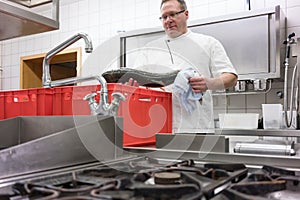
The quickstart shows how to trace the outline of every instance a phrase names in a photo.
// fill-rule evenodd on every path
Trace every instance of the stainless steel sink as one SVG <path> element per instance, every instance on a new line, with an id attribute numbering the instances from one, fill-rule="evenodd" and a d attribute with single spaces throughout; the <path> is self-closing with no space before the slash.
<path id="1" fill-rule="evenodd" d="M 0 121 L 0 142 L 2 149 L 0 152 L 0 179 L 15 176 L 27 174 L 53 169 L 99 161 L 113 160 L 122 155 L 123 136 L 122 127 L 122 118 L 116 118 L 112 116 L 39 116 L 35 117 L 18 117 Z"/>
<path id="2" fill-rule="evenodd" d="M 7 148 L 13 146 L 27 142 L 50 134 L 71 128 L 76 126 L 73 116 L 31 116 L 29 117 L 20 117 L 12 118 L 0 121 L 0 145 L 1 149 Z M 83 117 L 76 117 L 76 121 L 78 121 L 77 125 L 81 123 L 82 124 L 91 121 L 90 117 L 81 116 Z"/>

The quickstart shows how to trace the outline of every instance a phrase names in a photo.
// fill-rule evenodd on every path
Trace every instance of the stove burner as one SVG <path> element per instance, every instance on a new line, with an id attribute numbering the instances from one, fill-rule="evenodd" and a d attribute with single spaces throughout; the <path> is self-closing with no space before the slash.
<path id="1" fill-rule="evenodd" d="M 245 200 L 260 199 L 274 199 L 272 200 L 281 199 L 294 199 L 295 196 L 300 196 L 299 187 L 300 177 L 296 176 L 295 171 L 291 171 L 286 169 L 276 167 L 268 166 L 263 166 L 262 169 L 256 171 L 248 175 L 247 179 L 240 182 L 232 185 L 226 192 L 228 196 L 233 196 L 236 198 Z"/>
<path id="2" fill-rule="evenodd" d="M 293 191 L 277 191 L 272 193 L 271 193 L 267 195 L 268 200 L 269 199 L 276 200 L 299 200 L 299 192 Z"/>
<path id="3" fill-rule="evenodd" d="M 32 185 L 30 184 L 29 183 L 24 185 L 16 183 L 14 186 L 15 189 L 18 190 L 20 195 L 25 195 L 29 197 L 34 196 L 41 197 L 39 198 L 45 200 L 50 199 L 55 199 L 60 196 L 60 192 L 58 191 L 43 187 L 43 186 Z"/>
<path id="4" fill-rule="evenodd" d="M 265 166 L 254 172 L 248 173 L 248 169 L 243 164 L 207 164 L 203 165 L 197 164 L 192 160 L 168 163 L 159 161 L 155 159 L 142 157 L 127 160 L 107 166 L 101 165 L 62 174 L 51 175 L 20 182 L 10 186 L 12 188 L 6 193 L 0 193 L 0 199 L 11 199 L 74 200 L 97 200 L 101 199 L 136 200 L 140 199 L 149 200 L 158 200 L 180 199 L 184 200 L 205 199 L 237 199 L 245 200 L 262 199 L 292 199 L 300 195 L 300 177 L 296 176 L 295 172 L 280 168 Z"/>
<path id="5" fill-rule="evenodd" d="M 64 197 L 55 199 L 56 200 L 99 200 L 99 198 L 95 198 L 86 196 L 72 196 L 68 197 Z"/>
<path id="6" fill-rule="evenodd" d="M 262 181 L 258 182 L 251 182 L 241 183 L 233 186 L 232 189 L 233 189 L 242 193 L 250 195 L 264 195 L 271 192 L 282 190 L 286 189 L 286 182 L 284 181 Z"/>
<path id="7" fill-rule="evenodd" d="M 179 181 L 181 177 L 181 174 L 180 173 L 170 172 L 161 172 L 159 173 L 155 173 L 154 176 L 154 182 L 157 184 L 179 184 Z"/>
<path id="8" fill-rule="evenodd" d="M 93 177 L 110 178 L 119 177 L 117 176 L 124 175 L 124 172 L 129 171 L 128 169 L 116 169 L 108 167 L 104 167 L 100 169 L 88 169 L 84 170 L 81 172 L 79 173 L 82 175 Z"/>

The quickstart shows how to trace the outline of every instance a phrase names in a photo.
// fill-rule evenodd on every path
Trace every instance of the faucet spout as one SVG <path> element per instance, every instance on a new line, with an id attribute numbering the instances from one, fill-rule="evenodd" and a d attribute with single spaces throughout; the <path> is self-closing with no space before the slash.
<path id="1" fill-rule="evenodd" d="M 84 39 L 86 45 L 85 46 L 85 50 L 87 53 L 91 53 L 93 49 L 92 43 L 90 38 L 87 34 L 83 33 L 78 33 L 59 45 L 48 52 L 44 58 L 43 63 L 43 74 L 42 76 L 43 86 L 47 88 L 52 87 L 51 81 L 50 70 L 50 62 L 53 57 L 63 50 L 77 41 L 82 38 Z"/>
<path id="2" fill-rule="evenodd" d="M 107 110 L 108 106 L 109 106 L 108 101 L 108 94 L 107 83 L 105 79 L 101 76 L 95 75 L 91 75 L 93 76 L 81 77 L 75 77 L 58 80 L 56 80 L 51 82 L 51 87 L 55 87 L 59 86 L 72 84 L 82 82 L 94 80 L 96 80 L 100 83 L 101 87 L 100 94 L 100 98 L 99 107 L 104 110 Z"/>
<path id="3" fill-rule="evenodd" d="M 47 53 L 43 61 L 43 77 L 42 75 L 43 86 L 46 88 L 59 86 L 72 84 L 87 81 L 96 80 L 101 84 L 100 99 L 99 104 L 96 103 L 94 98 L 95 96 L 94 94 L 90 95 L 87 95 L 86 100 L 89 100 L 89 104 L 92 112 L 92 114 L 102 114 L 106 115 L 109 114 L 113 115 L 117 115 L 117 110 L 121 100 L 125 101 L 125 97 L 122 94 L 114 95 L 114 99 L 110 105 L 108 102 L 108 95 L 107 82 L 103 76 L 94 75 L 85 77 L 73 77 L 59 80 L 51 81 L 50 71 L 49 66 L 50 68 L 50 62 L 53 57 L 66 48 L 77 41 L 82 38 L 84 39 L 86 45 L 85 50 L 88 54 L 92 52 L 93 48 L 91 40 L 87 34 L 83 33 L 78 33 L 72 37 L 51 50 Z"/>

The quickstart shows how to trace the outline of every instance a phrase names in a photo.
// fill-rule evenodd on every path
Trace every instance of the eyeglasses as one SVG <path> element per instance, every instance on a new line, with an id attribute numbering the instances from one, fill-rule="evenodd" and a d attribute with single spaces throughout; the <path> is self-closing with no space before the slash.
<path id="1" fill-rule="evenodd" d="M 167 18 L 173 19 L 178 15 L 186 11 L 184 10 L 186 9 L 179 11 L 180 12 L 172 13 L 171 13 L 168 15 L 163 16 L 159 17 L 160 20 L 165 21 L 167 20 Z"/>

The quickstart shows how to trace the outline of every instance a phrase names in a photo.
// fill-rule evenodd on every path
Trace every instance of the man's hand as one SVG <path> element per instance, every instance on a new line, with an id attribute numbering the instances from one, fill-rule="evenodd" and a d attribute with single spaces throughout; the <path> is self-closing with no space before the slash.
<path id="1" fill-rule="evenodd" d="M 189 79 L 189 83 L 190 83 L 193 90 L 193 92 L 197 93 L 204 92 L 208 89 L 207 83 L 207 79 L 205 77 L 201 76 L 196 76 L 198 77 L 192 77 Z"/>
<path id="2" fill-rule="evenodd" d="M 139 85 L 137 81 L 132 78 L 131 77 L 128 81 L 128 82 L 125 83 L 125 85 L 134 86 L 135 87 L 139 87 Z"/>
<path id="3" fill-rule="evenodd" d="M 226 89 L 230 87 L 235 86 L 237 81 L 237 77 L 235 74 L 229 73 L 222 73 L 219 77 L 213 78 L 207 78 L 202 76 L 192 77 L 189 80 L 189 81 L 194 92 L 204 92 L 209 89 L 210 90 L 221 90 Z"/>

